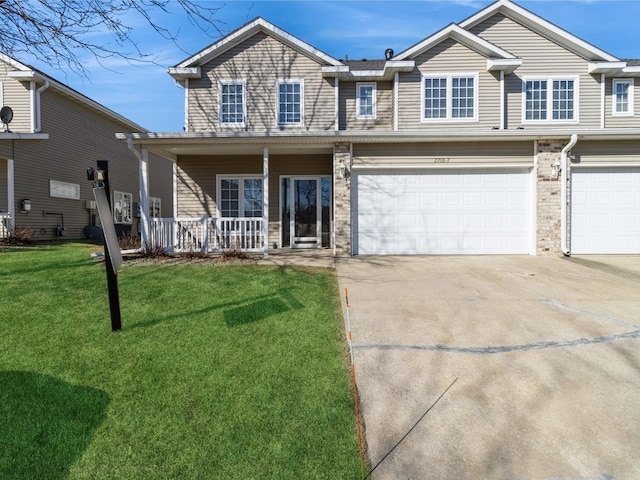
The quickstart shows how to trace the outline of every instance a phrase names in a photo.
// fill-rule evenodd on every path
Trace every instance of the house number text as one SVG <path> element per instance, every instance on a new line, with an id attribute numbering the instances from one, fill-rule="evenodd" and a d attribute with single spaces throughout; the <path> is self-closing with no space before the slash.
<path id="1" fill-rule="evenodd" d="M 436 158 L 434 159 L 434 163 L 448 163 L 450 162 L 450 158 L 445 158 L 439 157 L 441 158 Z"/>

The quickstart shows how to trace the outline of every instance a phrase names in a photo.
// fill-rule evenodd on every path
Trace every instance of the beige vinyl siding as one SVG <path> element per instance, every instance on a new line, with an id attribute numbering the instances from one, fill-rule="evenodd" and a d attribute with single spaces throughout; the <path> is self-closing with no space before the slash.
<path id="1" fill-rule="evenodd" d="M 399 79 L 399 104 L 398 108 L 399 124 L 399 130 L 432 129 L 440 129 L 454 126 L 461 129 L 468 128 L 473 129 L 498 127 L 500 123 L 500 88 L 499 77 L 487 71 L 487 59 L 483 56 L 465 46 L 449 38 L 416 58 L 416 67 L 413 72 L 400 74 Z M 449 121 L 422 123 L 422 75 L 428 75 L 432 73 L 478 73 L 478 87 L 479 106 L 477 114 L 479 121 Z"/>
<path id="2" fill-rule="evenodd" d="M 322 66 L 306 56 L 263 33 L 259 33 L 232 48 L 201 67 L 202 78 L 189 81 L 188 109 L 189 115 L 188 131 L 194 132 L 207 131 L 232 130 L 239 127 L 218 125 L 218 80 L 243 80 L 246 84 L 246 125 L 241 128 L 250 131 L 268 131 L 284 129 L 333 130 L 335 123 L 335 94 L 332 79 L 323 79 L 321 70 Z M 276 81 L 288 79 L 304 81 L 304 126 L 277 126 L 276 111 Z"/>
<path id="3" fill-rule="evenodd" d="M 125 126 L 116 123 L 57 93 L 52 87 L 42 93 L 42 132 L 49 134 L 49 140 L 16 141 L 14 145 L 15 195 L 17 213 L 21 199 L 30 198 L 33 210 L 27 214 L 16 213 L 16 228 L 32 228 L 35 240 L 55 239 L 55 226 L 62 223 L 61 215 L 45 215 L 46 212 L 63 214 L 67 238 L 83 238 L 82 228 L 90 223 L 90 213 L 86 208 L 86 200 L 93 199 L 92 184 L 86 179 L 86 167 L 96 167 L 96 160 L 103 159 L 109 161 L 111 189 L 132 194 L 134 203 L 139 201 L 138 162 L 125 143 L 115 139 L 115 133 L 125 130 Z M 80 200 L 49 197 L 49 183 L 50 179 L 80 185 Z M 135 235 L 137 226 L 135 218 L 131 229 Z"/>
<path id="4" fill-rule="evenodd" d="M 215 217 L 217 213 L 216 204 L 217 195 L 216 175 L 263 176 L 263 161 L 262 156 L 243 155 L 245 156 L 188 156 L 180 157 L 178 161 L 178 217 L 198 217 L 208 216 Z M 332 176 L 332 156 L 319 154 L 301 155 L 272 155 L 269 159 L 269 222 L 279 222 L 280 184 L 280 177 L 289 175 Z"/>
<path id="5" fill-rule="evenodd" d="M 339 114 L 340 130 L 392 130 L 393 126 L 393 82 L 362 82 L 365 83 L 376 83 L 376 119 L 358 119 L 356 106 L 357 88 L 357 82 L 351 82 L 341 81 L 339 84 Z"/>
<path id="6" fill-rule="evenodd" d="M 573 147 L 572 152 L 574 159 L 571 165 L 576 165 L 576 163 L 583 165 L 591 163 L 619 163 L 640 164 L 640 141 L 636 140 L 628 140 L 626 141 L 619 140 L 615 141 L 580 141 Z"/>
<path id="7" fill-rule="evenodd" d="M 20 82 L 13 78 L 8 77 L 7 73 L 15 69 L 4 62 L 0 62 L 0 81 L 2 88 L 2 106 L 10 106 L 13 111 L 13 119 L 9 128 L 16 133 L 22 133 L 31 132 L 31 94 L 29 90 L 30 86 L 30 82 Z"/>
<path id="8" fill-rule="evenodd" d="M 7 165 L 8 161 L 4 158 L 0 158 L 0 212 L 8 212 L 8 197 L 7 199 L 8 192 L 7 171 L 8 167 Z"/>
<path id="9" fill-rule="evenodd" d="M 635 128 L 640 128 L 640 82 L 634 78 L 629 78 L 633 83 L 633 88 L 634 92 L 633 101 L 634 107 L 633 116 L 613 116 L 613 104 L 614 100 L 613 91 L 613 84 L 614 78 L 607 78 L 605 96 L 606 100 L 605 105 L 605 128 L 624 128 L 628 127 Z"/>
<path id="10" fill-rule="evenodd" d="M 354 166 L 373 166 L 377 165 L 395 167 L 430 167 L 439 166 L 445 168 L 449 165 L 456 164 L 480 164 L 513 163 L 533 164 L 534 148 L 533 142 L 512 142 L 508 143 L 488 142 L 467 142 L 455 144 L 443 143 L 407 144 L 400 145 L 388 144 L 376 144 L 354 145 L 353 156 Z"/>
<path id="11" fill-rule="evenodd" d="M 173 162 L 153 154 L 149 154 L 149 162 L 148 166 L 149 174 L 149 196 L 156 197 L 161 199 L 161 217 L 173 217 Z"/>
<path id="12" fill-rule="evenodd" d="M 599 76 L 588 75 L 588 61 L 509 18 L 501 14 L 497 14 L 473 28 L 471 32 L 522 59 L 523 63 L 513 74 L 506 77 L 508 116 L 507 121 L 509 130 L 522 126 L 522 104 L 523 78 L 533 76 L 570 76 L 575 75 L 579 77 L 579 126 L 583 128 L 588 127 L 600 128 L 601 96 Z M 558 122 L 548 122 L 542 127 L 529 123 L 524 125 L 527 130 L 538 128 L 548 128 L 549 124 L 568 125 Z"/>

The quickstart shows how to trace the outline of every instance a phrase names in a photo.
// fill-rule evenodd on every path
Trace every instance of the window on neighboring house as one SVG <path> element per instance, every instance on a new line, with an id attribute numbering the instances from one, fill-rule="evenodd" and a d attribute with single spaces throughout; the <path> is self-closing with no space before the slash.
<path id="1" fill-rule="evenodd" d="M 524 116 L 523 120 L 529 122 L 543 121 L 564 122 L 577 122 L 577 78 L 548 78 L 546 79 L 533 79 L 525 80 L 524 85 Z"/>
<path id="2" fill-rule="evenodd" d="M 220 81 L 219 85 L 220 99 L 220 123 L 224 124 L 243 125 L 245 122 L 245 104 L 245 83 L 241 81 Z"/>
<path id="3" fill-rule="evenodd" d="M 279 125 L 299 125 L 303 124 L 303 112 L 304 108 L 303 101 L 303 81 L 298 81 L 291 80 L 287 81 L 279 81 L 277 84 L 277 117 Z"/>
<path id="4" fill-rule="evenodd" d="M 633 105 L 634 87 L 634 83 L 633 79 L 613 79 L 613 116 L 632 116 L 634 108 Z"/>
<path id="5" fill-rule="evenodd" d="M 375 83 L 357 83 L 357 98 L 356 102 L 357 118 L 362 119 L 376 119 L 376 92 L 377 88 Z"/>
<path id="6" fill-rule="evenodd" d="M 149 197 L 148 202 L 149 200 L 149 214 L 151 218 L 160 218 L 161 216 L 161 199 L 156 197 Z"/>
<path id="7" fill-rule="evenodd" d="M 50 197 L 54 198 L 58 198 L 80 200 L 80 184 L 70 183 L 50 179 L 49 183 L 50 185 Z"/>
<path id="8" fill-rule="evenodd" d="M 218 178 L 218 209 L 221 217 L 263 217 L 263 182 L 262 178 L 256 177 L 234 176 L 233 177 L 226 176 Z"/>
<path id="9" fill-rule="evenodd" d="M 437 74 L 423 77 L 423 109 L 422 120 L 427 122 L 434 121 L 477 121 L 478 101 L 478 74 Z"/>
<path id="10" fill-rule="evenodd" d="M 119 223 L 132 224 L 132 194 L 118 191 L 113 191 L 113 214 L 115 223 Z"/>

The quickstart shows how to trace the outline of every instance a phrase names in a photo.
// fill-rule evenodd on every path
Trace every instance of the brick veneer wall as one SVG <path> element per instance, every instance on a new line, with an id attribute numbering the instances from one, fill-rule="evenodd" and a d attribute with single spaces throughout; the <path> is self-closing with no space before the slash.
<path id="1" fill-rule="evenodd" d="M 552 173 L 552 165 L 557 161 L 561 161 L 561 151 L 567 142 L 555 140 L 539 140 L 537 144 L 537 177 L 536 181 L 537 193 L 537 209 L 536 254 L 541 255 L 561 255 L 561 174 L 555 179 Z"/>
<path id="2" fill-rule="evenodd" d="M 351 180 L 349 176 L 346 180 L 340 177 L 340 168 L 342 162 L 351 172 L 351 149 L 350 144 L 346 143 L 335 144 L 334 157 L 334 177 L 335 181 L 334 186 L 335 202 L 334 215 L 335 239 L 336 251 L 338 255 L 351 255 Z"/>

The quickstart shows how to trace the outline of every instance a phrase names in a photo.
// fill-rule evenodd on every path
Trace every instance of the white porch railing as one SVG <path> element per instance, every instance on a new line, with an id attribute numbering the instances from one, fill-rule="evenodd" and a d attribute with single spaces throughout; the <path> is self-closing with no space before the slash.
<path id="1" fill-rule="evenodd" d="M 265 247 L 264 223 L 262 218 L 225 218 L 205 217 L 200 219 L 190 218 L 152 218 L 149 223 L 149 242 L 152 247 L 159 247 L 167 251 L 184 252 L 192 251 L 213 252 L 220 252 L 226 250 L 237 250 L 249 252 L 263 252 Z"/>
<path id="2" fill-rule="evenodd" d="M 11 217 L 9 213 L 0 213 L 0 239 L 4 239 L 9 237 L 11 234 L 10 227 L 9 229 Z"/>

